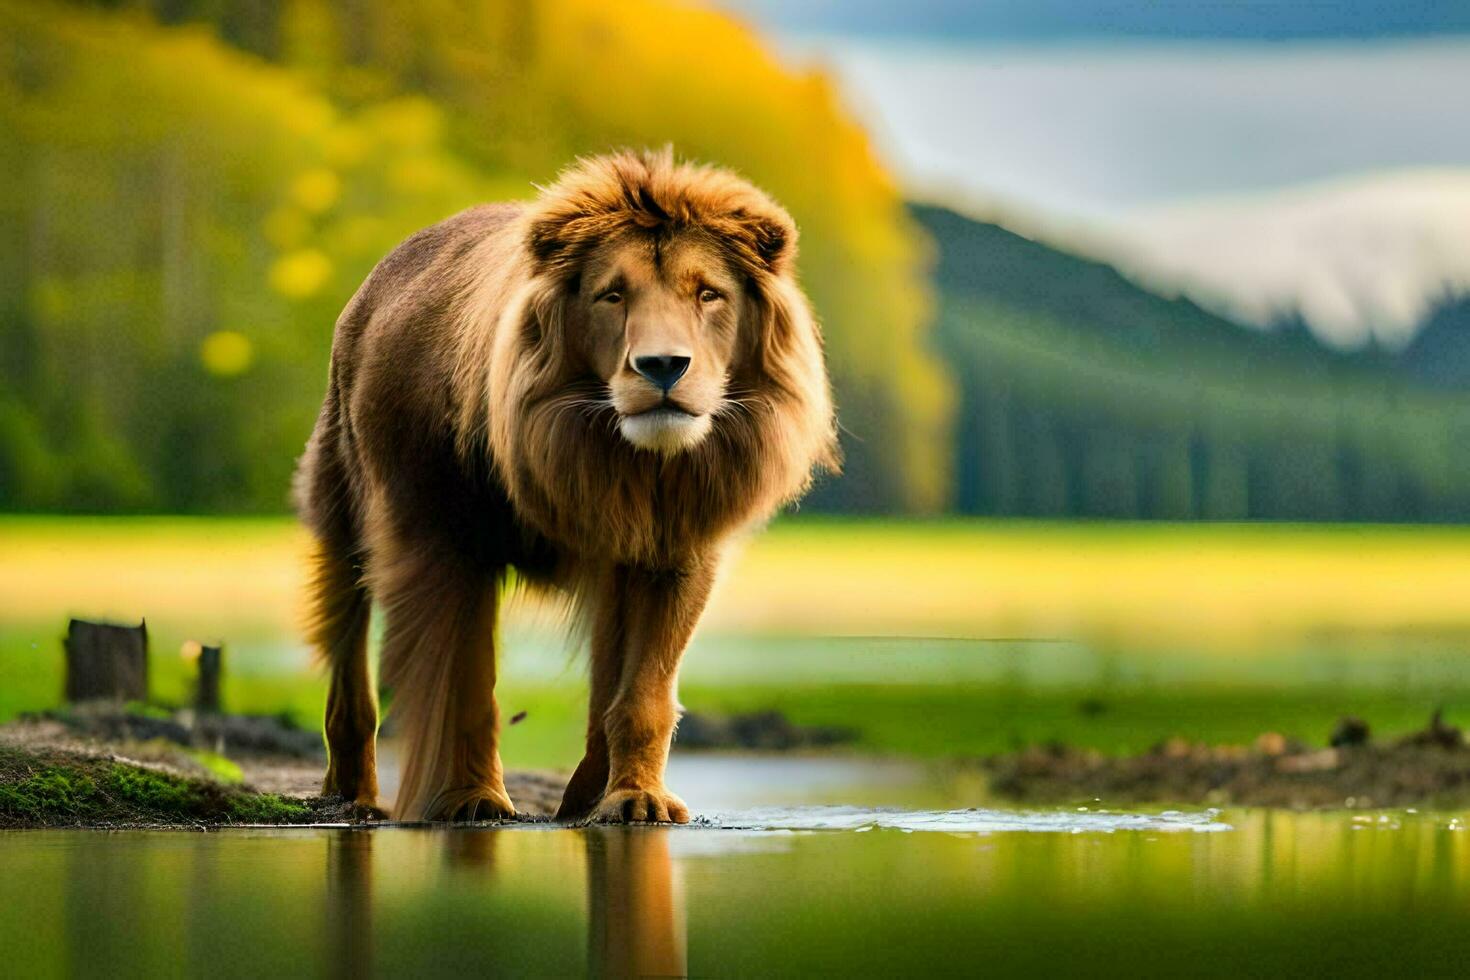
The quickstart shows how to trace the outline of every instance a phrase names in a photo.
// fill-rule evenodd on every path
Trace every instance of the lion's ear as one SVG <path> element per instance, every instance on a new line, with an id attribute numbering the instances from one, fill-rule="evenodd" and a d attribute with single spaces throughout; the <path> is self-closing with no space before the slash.
<path id="1" fill-rule="evenodd" d="M 533 256 L 540 262 L 546 262 L 565 250 L 568 244 L 564 233 L 569 222 L 565 216 L 554 215 L 537 219 L 531 222 L 527 238 L 527 243 Z"/>
<path id="2" fill-rule="evenodd" d="M 777 275 L 783 275 L 789 272 L 795 260 L 798 234 L 795 224 L 785 212 L 778 209 L 768 212 L 740 216 L 749 234 L 756 254 L 769 271 Z"/>

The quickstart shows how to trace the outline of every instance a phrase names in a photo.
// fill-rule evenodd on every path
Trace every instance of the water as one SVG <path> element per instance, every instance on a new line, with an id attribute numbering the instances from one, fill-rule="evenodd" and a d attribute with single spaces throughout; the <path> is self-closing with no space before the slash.
<path id="1" fill-rule="evenodd" d="M 31 977 L 582 975 L 1042 974 L 1227 975 L 1330 971 L 1338 975 L 1458 973 L 1470 950 L 1470 845 L 1460 819 L 1444 814 L 1297 814 L 1265 811 L 1175 812 L 928 810 L 822 805 L 765 805 L 706 812 L 699 825 L 684 828 L 289 830 L 215 832 L 0 832 L 0 975 Z"/>
<path id="2" fill-rule="evenodd" d="M 1024 811 L 997 809 L 974 773 L 864 758 L 674 756 L 668 781 L 703 819 L 692 828 L 285 830 L 208 833 L 0 832 L 0 977 L 580 975 L 584 974 L 815 975 L 1461 975 L 1470 957 L 1470 839 L 1454 814 L 1121 810 L 1100 805 Z M 1141 747 L 1173 734 L 1241 744 L 1270 729 L 1322 739 L 1340 713 L 1359 712 L 1389 736 L 1419 725 L 1439 703 L 1458 724 L 1470 708 L 1464 619 L 1447 571 L 1463 567 L 1458 542 L 1406 541 L 1402 565 L 1379 553 L 1360 565 L 1403 590 L 1327 585 L 1274 553 L 1240 561 L 1212 551 L 1208 562 L 1141 574 L 1157 553 L 1128 543 L 1095 561 L 1084 540 L 1012 544 L 1005 561 L 991 557 L 1013 530 L 972 546 L 996 571 L 988 578 L 931 560 L 938 537 L 877 556 L 909 571 L 934 565 L 929 584 L 900 590 L 900 612 L 950 577 L 956 610 L 992 597 L 976 635 L 1010 636 L 1020 622 L 1023 642 L 934 641 L 852 636 L 839 639 L 703 634 L 684 671 L 686 703 L 700 711 L 781 709 L 804 723 L 861 724 L 867 750 L 962 758 L 1056 737 L 1078 745 Z M 259 542 L 223 563 L 214 551 L 160 553 L 152 529 L 120 567 L 153 567 L 153 577 L 96 577 L 95 534 L 88 529 L 71 558 L 34 591 L 34 558 L 4 596 L 36 622 L 0 610 L 0 715 L 55 705 L 63 608 L 147 611 L 155 637 L 154 676 L 166 700 L 186 698 L 189 674 L 172 653 L 186 637 L 226 631 L 235 708 L 276 712 L 291 703 L 314 726 L 324 682 L 300 673 L 301 643 L 284 625 L 290 575 L 238 572 Z M 531 715 L 504 734 L 511 767 L 574 765 L 584 723 L 580 667 L 559 644 L 510 632 L 502 705 Z M 875 563 L 836 581 L 861 541 L 839 557 L 748 575 L 740 612 L 825 606 L 806 592 L 821 581 L 856 614 L 848 587 L 886 580 Z M 1128 646 L 1185 608 L 1203 636 L 1310 608 L 1330 593 L 1340 605 L 1305 639 L 1288 629 L 1227 654 L 1166 644 L 1158 654 Z M 1091 640 L 1034 642 L 1045 614 L 1092 625 Z M 1013 577 L 1032 550 L 1081 563 Z M 1098 596 L 1073 594 L 1093 581 L 1089 567 L 1110 569 Z M 273 582 L 277 591 L 242 602 L 239 587 Z M 392 796 L 392 742 L 385 744 L 384 791 Z M 1200 586 L 1200 571 L 1220 568 L 1223 586 Z M 1200 597 L 1231 599 L 1201 619 Z M 1033 591 L 993 600 L 1014 579 Z M 1432 584 L 1443 607 L 1414 605 Z M 135 591 L 102 602 L 116 581 Z M 1288 604 L 1280 591 L 1314 584 Z M 1419 565 L 1437 547 L 1433 577 Z M 1313 570 L 1345 560 L 1333 550 Z"/>

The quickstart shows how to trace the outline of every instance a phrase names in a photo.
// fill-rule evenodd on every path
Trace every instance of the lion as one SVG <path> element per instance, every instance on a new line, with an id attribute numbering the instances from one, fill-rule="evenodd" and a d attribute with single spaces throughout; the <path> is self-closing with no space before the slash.
<path id="1" fill-rule="evenodd" d="M 336 324 L 326 396 L 296 475 L 297 510 L 316 541 L 309 639 L 331 671 L 325 726 L 330 759 L 322 792 L 375 807 L 378 706 L 366 652 L 370 609 L 375 601 L 385 615 L 380 671 L 403 742 L 401 782 L 393 813 L 403 820 L 509 819 L 516 811 L 503 782 L 495 685 L 498 608 L 507 580 L 567 594 L 590 643 L 590 690 L 585 752 L 559 803 L 558 820 L 686 823 L 689 808 L 664 786 L 665 765 L 677 720 L 676 673 L 731 542 L 804 494 L 817 473 L 840 470 L 834 411 L 818 324 L 795 276 L 797 229 L 787 212 L 759 189 L 728 170 L 678 160 L 667 150 L 581 158 L 530 202 L 480 205 L 415 234 L 380 262 L 350 300 Z"/>

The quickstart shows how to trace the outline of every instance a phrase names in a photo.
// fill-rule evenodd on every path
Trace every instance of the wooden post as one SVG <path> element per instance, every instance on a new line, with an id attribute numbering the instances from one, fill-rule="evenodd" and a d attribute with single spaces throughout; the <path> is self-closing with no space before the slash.
<path id="1" fill-rule="evenodd" d="M 199 712 L 217 713 L 221 712 L 222 645 L 201 645 L 198 660 L 198 675 L 195 706 Z"/>
<path id="2" fill-rule="evenodd" d="M 71 619 L 64 643 L 67 669 L 64 696 L 71 702 L 100 699 L 145 701 L 148 693 L 148 669 L 146 620 L 135 627 Z"/>

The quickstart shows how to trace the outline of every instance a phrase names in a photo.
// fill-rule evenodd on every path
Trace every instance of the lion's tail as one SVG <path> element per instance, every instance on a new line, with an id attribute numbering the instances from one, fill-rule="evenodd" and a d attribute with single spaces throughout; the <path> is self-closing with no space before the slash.
<path id="1" fill-rule="evenodd" d="M 310 577 L 307 634 L 318 656 L 331 668 L 351 657 L 366 637 L 372 599 L 362 574 L 362 553 L 350 480 L 342 456 L 340 397 L 333 377 L 320 417 L 295 474 L 293 494 L 299 515 L 316 538 Z"/>
<path id="2" fill-rule="evenodd" d="M 332 542 L 318 537 L 312 557 L 308 590 L 307 637 L 320 661 L 332 669 L 355 656 L 359 645 L 365 643 L 370 615 L 371 595 L 361 578 L 360 569 L 352 556 L 337 549 Z"/>
<path id="3" fill-rule="evenodd" d="M 331 671 L 325 729 L 330 765 L 324 791 L 368 799 L 376 795 L 376 775 L 371 761 L 377 724 L 377 700 L 368 665 L 367 646 L 372 597 L 363 575 L 363 556 L 351 486 L 342 457 L 337 390 L 334 382 L 296 475 L 294 491 L 299 515 L 315 536 L 310 572 L 306 632 L 317 658 Z"/>

